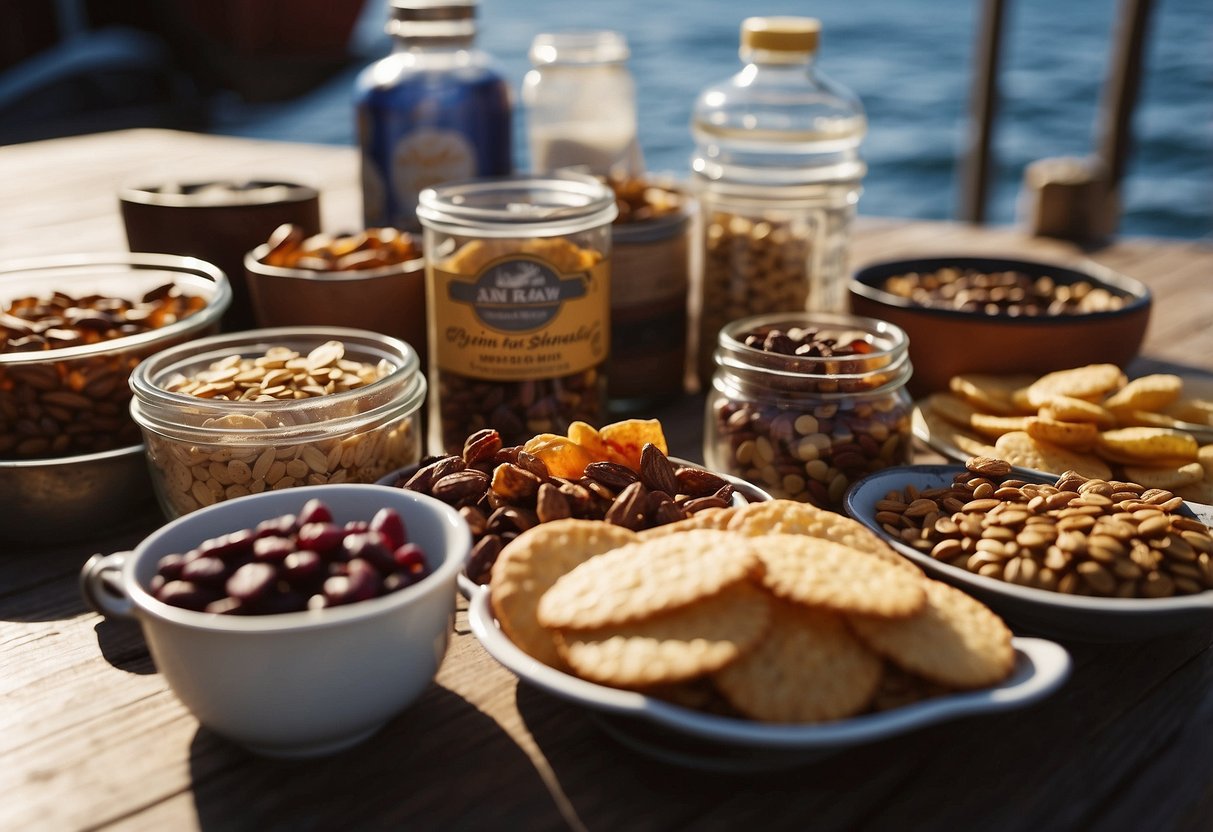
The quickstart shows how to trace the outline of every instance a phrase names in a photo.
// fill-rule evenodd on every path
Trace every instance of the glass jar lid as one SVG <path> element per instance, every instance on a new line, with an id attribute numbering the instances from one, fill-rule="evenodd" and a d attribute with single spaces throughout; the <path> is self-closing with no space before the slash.
<path id="1" fill-rule="evenodd" d="M 446 233 L 464 236 L 504 237 L 542 237 L 567 235 L 609 224 L 617 215 L 614 193 L 610 187 L 592 176 L 560 171 L 543 177 L 520 176 L 455 182 L 421 191 L 417 213 L 424 226 Z"/>

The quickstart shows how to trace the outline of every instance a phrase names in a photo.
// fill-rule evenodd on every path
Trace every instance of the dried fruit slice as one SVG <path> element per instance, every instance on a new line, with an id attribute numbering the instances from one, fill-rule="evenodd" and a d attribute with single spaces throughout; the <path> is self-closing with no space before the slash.
<path id="1" fill-rule="evenodd" d="M 575 480 L 581 477 L 587 465 L 595 461 L 590 452 L 583 446 L 565 437 L 554 434 L 539 434 L 526 442 L 522 449 L 543 461 L 551 475 Z"/>
<path id="2" fill-rule="evenodd" d="M 656 419 L 643 420 L 639 419 L 628 419 L 605 426 L 598 431 L 599 437 L 607 449 L 608 459 L 624 464 L 636 471 L 640 470 L 642 450 L 646 443 L 651 443 L 664 454 L 668 455 L 668 447 L 660 421 Z"/>

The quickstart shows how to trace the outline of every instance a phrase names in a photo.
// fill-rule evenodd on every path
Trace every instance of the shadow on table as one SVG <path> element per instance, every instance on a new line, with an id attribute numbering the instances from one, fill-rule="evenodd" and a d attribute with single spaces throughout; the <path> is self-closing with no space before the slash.
<path id="1" fill-rule="evenodd" d="M 266 829 L 323 830 L 356 828 L 397 829 L 566 829 L 540 774 L 507 732 L 461 697 L 438 685 L 432 685 L 422 698 L 373 737 L 355 747 L 329 757 L 300 761 L 282 761 L 257 757 L 202 727 L 191 744 L 189 765 L 198 826 L 204 830 Z"/>
<path id="2" fill-rule="evenodd" d="M 104 619 L 95 625 L 94 630 L 102 656 L 114 668 L 133 674 L 146 675 L 157 672 L 138 622 L 112 619 Z"/>

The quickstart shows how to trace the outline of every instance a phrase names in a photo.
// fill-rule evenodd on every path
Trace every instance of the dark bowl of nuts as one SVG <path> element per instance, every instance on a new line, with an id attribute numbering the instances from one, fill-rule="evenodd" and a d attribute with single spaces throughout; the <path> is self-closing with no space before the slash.
<path id="1" fill-rule="evenodd" d="M 1069 471 L 1059 477 L 1019 475 L 1003 460 L 975 457 L 965 465 L 918 465 L 886 469 L 857 483 L 847 495 L 845 510 L 933 576 L 953 584 L 986 602 L 1015 626 L 1063 639 L 1099 642 L 1143 640 L 1213 627 L 1213 513 L 1206 507 L 1189 504 L 1169 492 L 1123 481 L 1090 479 Z"/>
<path id="2" fill-rule="evenodd" d="M 910 337 L 910 356 L 916 370 L 908 388 L 916 396 L 947 388 L 949 379 L 961 373 L 1044 373 L 1092 363 L 1115 363 L 1123 368 L 1137 355 L 1149 321 L 1152 299 L 1145 284 L 1092 262 L 1066 267 L 1056 264 L 1003 258 L 942 256 L 930 258 L 881 262 L 858 269 L 850 283 L 851 311 L 899 325 Z"/>
<path id="3" fill-rule="evenodd" d="M 180 699 L 207 728 L 258 753 L 278 757 L 308 757 L 333 753 L 367 738 L 415 700 L 429 686 L 446 652 L 454 611 L 456 573 L 464 564 L 471 543 L 466 525 L 452 508 L 420 494 L 368 484 L 345 484 L 261 493 L 215 505 L 163 526 L 129 551 L 93 557 L 80 573 L 80 588 L 88 605 L 108 616 L 139 620 L 157 668 Z"/>
<path id="4" fill-rule="evenodd" d="M 232 299 L 225 275 L 213 265 L 192 258 L 156 254 L 68 255 L 0 266 L 0 504 L 11 521 L 0 524 L 0 540 L 49 543 L 92 534 L 123 522 L 149 502 L 150 491 L 142 454 L 140 430 L 129 416 L 129 377 L 135 365 L 151 354 L 217 329 L 220 318 Z"/>

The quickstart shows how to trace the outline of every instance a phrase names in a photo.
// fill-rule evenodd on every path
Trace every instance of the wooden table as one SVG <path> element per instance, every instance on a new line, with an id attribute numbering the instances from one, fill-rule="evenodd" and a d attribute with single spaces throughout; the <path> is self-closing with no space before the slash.
<path id="1" fill-rule="evenodd" d="M 1074 660 L 1073 676 L 1058 694 L 1024 711 L 954 722 L 851 750 L 792 770 L 756 775 L 704 773 L 665 765 L 614 744 L 585 712 L 523 684 L 492 660 L 469 632 L 462 611 L 438 680 L 414 706 L 365 744 L 328 759 L 294 763 L 260 760 L 200 727 L 156 673 L 137 625 L 105 620 L 84 608 L 75 579 L 88 554 L 131 546 L 155 521 L 146 519 L 127 532 L 85 545 L 41 550 L 0 543 L 0 829 L 328 829 L 339 828 L 548 829 L 816 828 L 1061 829 L 1207 829 L 1213 826 L 1213 653 L 1210 632 L 1141 644 L 1068 644 Z M 0 148 L 0 258 L 126 248 L 114 192 L 132 177 L 252 174 L 310 181 L 321 187 L 326 229 L 354 228 L 359 215 L 355 152 L 348 148 L 258 142 L 155 131 L 130 131 Z M 1213 372 L 1213 248 L 1197 243 L 1128 240 L 1089 254 L 1150 284 L 1158 299 L 1145 350 L 1150 359 Z M 1001 252 L 1073 259 L 1083 255 L 1069 246 L 1026 238 L 1013 228 L 983 229 L 951 224 L 863 219 L 853 245 L 855 262 L 934 251 Z M 701 459 L 700 400 L 690 398 L 658 411 L 680 455 Z"/>

